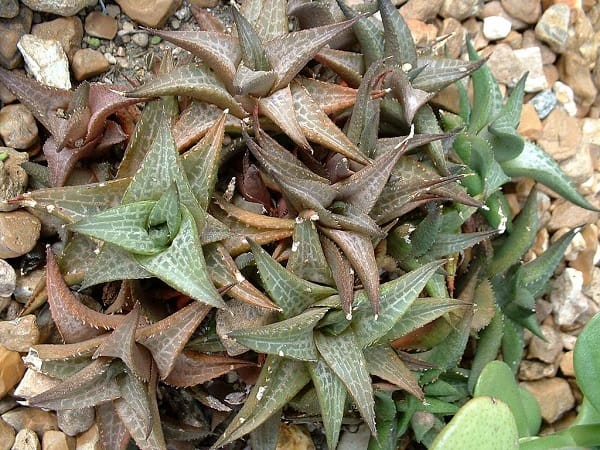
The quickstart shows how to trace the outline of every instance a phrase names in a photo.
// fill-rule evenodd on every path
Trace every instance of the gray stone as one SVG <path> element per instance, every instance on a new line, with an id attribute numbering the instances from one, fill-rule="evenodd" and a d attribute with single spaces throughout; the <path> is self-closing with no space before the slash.
<path id="1" fill-rule="evenodd" d="M 556 107 L 557 103 L 557 99 L 555 93 L 552 91 L 547 89 L 540 92 L 533 97 L 529 102 L 529 103 L 533 105 L 540 119 L 545 119 L 552 111 Z"/>
<path id="2" fill-rule="evenodd" d="M 558 53 L 563 53 L 566 49 L 567 45 L 570 15 L 570 10 L 569 6 L 563 3 L 559 3 L 551 6 L 543 13 L 535 28 L 536 36 L 542 41 L 548 44 L 552 49 Z"/>
<path id="3" fill-rule="evenodd" d="M 542 325 L 541 330 L 546 340 L 543 340 L 536 336 L 533 336 L 529 344 L 528 355 L 528 359 L 536 359 L 546 363 L 554 363 L 561 352 L 563 348 L 562 338 L 559 332 L 547 325 Z"/>
<path id="4" fill-rule="evenodd" d="M 67 57 L 61 45 L 58 41 L 41 39 L 26 33 L 19 41 L 17 45 L 23 56 L 27 68 L 38 81 L 46 85 L 63 89 L 70 89 L 71 85 L 69 71 L 69 65 Z"/>
<path id="5" fill-rule="evenodd" d="M 554 319 L 557 325 L 566 327 L 571 326 L 576 322 L 580 315 L 584 313 L 588 308 L 588 303 L 586 299 L 582 294 L 583 280 L 583 276 L 581 272 L 572 268 L 566 268 L 564 271 L 552 284 L 554 288 L 550 295 L 550 300 L 553 306 Z"/>
<path id="6" fill-rule="evenodd" d="M 21 429 L 17 434 L 13 445 L 12 450 L 41 450 L 41 445 L 38 437 L 35 432 L 29 429 Z"/>
<path id="7" fill-rule="evenodd" d="M 371 437 L 369 429 L 367 425 L 362 422 L 357 431 L 343 431 L 340 436 L 340 440 L 338 445 L 337 450 L 347 450 L 366 449 L 369 445 L 370 437 Z M 418 415 L 422 412 L 418 412 L 414 415 Z"/>
<path id="8" fill-rule="evenodd" d="M 514 86 L 525 72 L 525 71 L 520 61 L 516 56 L 513 49 L 508 44 L 497 44 L 494 48 L 488 60 L 488 66 L 493 74 L 499 82 L 510 86 Z"/>
<path id="9" fill-rule="evenodd" d="M 149 40 L 149 36 L 147 33 L 143 32 L 139 32 L 132 35 L 132 41 L 138 46 L 144 48 L 148 46 Z"/>
<path id="10" fill-rule="evenodd" d="M 541 51 L 539 47 L 530 47 L 521 49 L 514 50 L 514 54 L 521 64 L 524 71 L 528 72 L 528 76 L 525 85 L 525 92 L 537 92 L 542 90 L 548 88 L 548 85 L 544 71 L 543 66 Z"/>
<path id="11" fill-rule="evenodd" d="M 62 16 L 71 16 L 76 14 L 81 10 L 87 7 L 95 6 L 98 2 L 98 0 L 22 0 L 22 3 L 35 11 L 45 12 Z"/>
<path id="12" fill-rule="evenodd" d="M 34 291 L 34 290 L 42 278 L 45 274 L 45 269 L 36 269 L 22 276 L 17 279 L 16 288 L 14 294 L 15 300 L 23 304 L 27 302 Z"/>
<path id="13" fill-rule="evenodd" d="M 19 12 L 19 5 L 18 0 L 2 0 L 0 3 L 0 18 L 6 18 L 10 19 L 16 17 Z"/>
<path id="14" fill-rule="evenodd" d="M 15 289 L 16 285 L 16 274 L 14 269 L 9 263 L 2 259 L 0 259 L 0 297 L 8 297 L 12 295 Z M 1 327 L 3 322 L 0 322 L 0 327 Z M 2 343 L 0 339 L 0 344 Z"/>
<path id="15" fill-rule="evenodd" d="M 12 69 L 22 64 L 22 58 L 17 48 L 17 43 L 21 36 L 27 33 L 31 30 L 32 20 L 32 12 L 29 8 L 21 7 L 17 16 L 11 19 L 0 19 L 0 42 L 3 42 L 0 46 L 0 65 L 8 69 Z"/>
<path id="16" fill-rule="evenodd" d="M 443 18 L 451 17 L 460 21 L 467 19 L 469 17 L 476 15 L 481 8 L 481 3 L 477 0 L 444 0 L 441 6 L 439 13 Z"/>
<path id="17" fill-rule="evenodd" d="M 94 422 L 95 415 L 95 411 L 93 407 L 86 407 L 86 408 L 67 410 L 63 410 L 57 411 L 57 421 L 59 429 L 69 436 L 75 436 L 88 430 Z"/>
<path id="18" fill-rule="evenodd" d="M 31 368 L 28 368 L 18 385 L 15 389 L 14 394 L 15 397 L 21 397 L 27 399 L 46 391 L 61 383 L 61 380 L 49 376 L 41 373 Z M 32 365 L 32 363 L 27 361 L 27 357 L 25 357 L 25 365 Z"/>

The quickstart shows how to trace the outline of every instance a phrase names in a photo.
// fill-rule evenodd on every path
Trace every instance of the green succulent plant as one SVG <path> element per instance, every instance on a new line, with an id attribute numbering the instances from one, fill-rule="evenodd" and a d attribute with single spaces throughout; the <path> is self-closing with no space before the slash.
<path id="1" fill-rule="evenodd" d="M 503 421 L 506 443 L 537 434 L 531 398 L 511 386 L 523 349 L 524 328 L 540 335 L 533 308 L 576 230 L 567 233 L 534 260 L 521 264 L 537 233 L 537 194 L 534 188 L 517 218 L 512 219 L 501 187 L 516 176 L 530 176 L 578 205 L 592 209 L 550 157 L 516 133 L 523 96 L 523 78 L 504 102 L 496 81 L 470 46 L 471 62 L 418 53 L 406 24 L 390 0 L 381 0 L 356 12 L 341 1 L 248 0 L 232 12 L 233 32 L 216 19 L 194 10 L 209 31 L 150 31 L 202 60 L 177 66 L 166 53 L 157 74 L 135 89 L 83 83 L 74 93 L 48 89 L 22 76 L 0 69 L 0 80 L 26 104 L 52 135 L 43 148 L 49 167 L 33 163 L 23 165 L 38 188 L 11 201 L 38 213 L 46 223 L 59 220 L 60 255 L 47 254 L 47 273 L 23 311 L 28 314 L 48 302 L 53 320 L 65 344 L 37 344 L 26 359 L 30 368 L 59 379 L 55 387 L 25 400 L 31 405 L 51 409 L 95 408 L 105 448 L 126 448 L 130 436 L 140 448 L 165 448 L 170 441 L 191 440 L 219 449 L 249 435 L 259 448 L 276 448 L 281 416 L 295 410 L 322 424 L 329 449 L 335 449 L 345 420 L 364 420 L 372 435 L 368 449 L 394 449 L 406 433 L 428 447 L 441 448 L 463 438 L 474 421 Z M 205 382 L 233 370 L 253 367 L 257 361 L 262 366 L 241 407 L 209 396 Z M 192 416 L 201 402 L 221 436 L 208 436 L 208 426 L 180 427 L 160 417 L 169 401 L 187 403 Z M 460 115 L 435 110 L 430 99 L 452 82 L 462 90 Z M 69 287 L 106 299 L 112 288 L 118 292 L 98 312 L 86 307 Z M 91 160 L 118 143 L 127 142 L 124 154 L 100 163 Z M 92 167 L 95 183 L 77 184 L 75 166 Z M 470 370 L 459 367 L 470 338 L 476 343 Z M 470 75 L 475 98 L 470 105 L 460 80 Z M 508 388 L 499 394 L 490 380 Z M 497 368 L 499 350 L 507 365 Z M 379 10 L 381 23 L 368 16 Z M 142 113 L 132 107 L 144 101 Z"/>

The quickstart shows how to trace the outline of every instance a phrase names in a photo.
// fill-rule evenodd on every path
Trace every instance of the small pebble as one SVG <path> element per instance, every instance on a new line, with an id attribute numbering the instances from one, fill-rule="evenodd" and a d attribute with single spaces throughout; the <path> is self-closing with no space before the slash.
<path id="1" fill-rule="evenodd" d="M 0 135 L 6 146 L 16 149 L 24 150 L 30 147 L 37 141 L 38 135 L 38 128 L 33 114 L 23 104 L 12 104 L 0 109 Z"/>
<path id="2" fill-rule="evenodd" d="M 557 81 L 553 84 L 552 89 L 556 95 L 557 100 L 569 115 L 573 117 L 577 116 L 577 106 L 575 102 L 575 98 L 574 93 L 572 88 L 566 84 L 560 81 Z"/>
<path id="3" fill-rule="evenodd" d="M 136 33 L 131 36 L 132 41 L 137 45 L 142 48 L 146 48 L 148 46 L 149 40 L 149 35 L 146 33 Z"/>
<path id="4" fill-rule="evenodd" d="M 26 428 L 19 431 L 15 437 L 15 440 L 11 450 L 41 450 L 41 445 L 38 437 L 36 433 L 31 430 Z"/>
<path id="5" fill-rule="evenodd" d="M 551 90 L 547 89 L 542 91 L 533 97 L 529 102 L 529 103 L 533 105 L 537 112 L 540 119 L 542 120 L 546 118 L 552 111 L 557 105 L 557 101 L 556 94 Z"/>
<path id="6" fill-rule="evenodd" d="M 175 30 L 177 30 L 180 28 L 181 24 L 180 20 L 173 18 L 170 22 L 171 27 Z"/>
<path id="7" fill-rule="evenodd" d="M 487 40 L 497 40 L 506 38 L 509 34 L 511 30 L 511 22 L 503 17 L 499 16 L 492 16 L 488 17 L 485 17 L 483 23 L 483 33 Z"/>
<path id="8" fill-rule="evenodd" d="M 7 297 L 12 295 L 15 290 L 16 286 L 16 274 L 14 269 L 9 263 L 2 259 L 0 259 L 0 297 Z"/>
<path id="9" fill-rule="evenodd" d="M 103 54 L 106 60 L 107 60 L 109 64 L 113 65 L 117 63 L 117 61 L 114 55 L 111 54 L 113 53 L 107 52 Z"/>
<path id="10" fill-rule="evenodd" d="M 93 11 L 86 16 L 84 28 L 87 34 L 96 37 L 110 40 L 114 38 L 118 30 L 118 24 L 115 19 L 98 11 Z"/>

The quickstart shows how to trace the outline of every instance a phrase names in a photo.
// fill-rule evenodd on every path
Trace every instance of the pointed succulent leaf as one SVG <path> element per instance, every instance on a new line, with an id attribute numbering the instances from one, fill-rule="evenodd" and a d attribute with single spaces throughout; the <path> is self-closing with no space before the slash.
<path id="1" fill-rule="evenodd" d="M 89 354 L 82 356 L 73 357 L 66 359 L 48 359 L 42 360 L 38 355 L 37 347 L 30 347 L 27 355 L 22 358 L 26 367 L 53 378 L 60 380 L 64 380 L 72 376 L 89 365 L 91 361 Z M 47 344 L 43 352 L 47 355 L 53 351 L 47 346 L 60 347 L 64 345 Z M 103 339 L 96 339 L 96 343 L 100 343 Z M 93 348 L 86 352 L 93 353 Z M 61 357 L 66 355 L 57 355 Z"/>
<path id="2" fill-rule="evenodd" d="M 434 320 L 451 311 L 461 308 L 469 307 L 469 305 L 459 300 L 448 298 L 442 298 L 427 297 L 416 299 L 409 307 L 400 320 L 391 328 L 389 332 L 377 342 L 382 343 L 390 342 L 403 336 L 434 321 Z M 385 293 L 385 284 L 382 287 Z"/>
<path id="3" fill-rule="evenodd" d="M 473 83 L 474 97 L 473 108 L 471 114 L 471 120 L 469 124 L 469 131 L 477 134 L 488 124 L 495 119 L 502 107 L 502 95 L 496 80 L 487 66 L 483 65 L 477 70 L 473 72 L 471 76 Z M 469 55 L 471 61 L 478 61 L 480 58 L 473 46 L 470 40 L 467 40 L 467 47 Z"/>
<path id="4" fill-rule="evenodd" d="M 347 394 L 344 385 L 340 379 L 329 367 L 323 359 L 319 359 L 315 364 L 308 364 L 307 366 L 310 372 L 312 381 L 316 391 L 323 420 L 328 447 L 332 449 L 336 449 L 338 441 L 344 413 Z"/>
<path id="5" fill-rule="evenodd" d="M 334 114 L 339 113 L 348 108 L 354 106 L 357 96 L 357 90 L 346 86 L 330 83 L 311 78 L 297 77 L 294 79 L 301 83 L 313 99 L 317 101 L 320 109 L 326 114 Z"/>
<path id="6" fill-rule="evenodd" d="M 178 111 L 178 105 L 175 97 L 164 97 L 147 103 L 129 141 L 117 173 L 117 178 L 133 177 L 141 166 L 147 151 L 155 140 L 158 133 L 161 129 L 159 123 L 167 121 L 171 126 Z"/>
<path id="7" fill-rule="evenodd" d="M 369 215 L 351 204 L 341 201 L 336 201 L 330 206 L 329 210 L 333 213 L 332 216 L 337 224 L 334 228 L 341 228 L 347 231 L 353 231 L 374 238 L 385 239 L 386 234 Z M 326 224 L 326 222 L 322 220 L 322 222 Z"/>
<path id="8" fill-rule="evenodd" d="M 355 161 L 365 164 L 370 162 L 362 153 L 348 138 L 328 117 L 325 113 L 318 108 L 318 104 L 300 84 L 293 82 L 291 85 L 292 93 L 294 100 L 294 107 L 299 125 L 307 139 L 320 144 Z"/>
<path id="9" fill-rule="evenodd" d="M 258 307 L 277 310 L 281 310 L 263 292 L 258 289 L 242 275 L 231 256 L 222 244 L 218 243 L 212 243 L 203 247 L 209 276 L 215 285 L 220 288 L 231 286 L 227 293 L 231 297 Z"/>
<path id="10" fill-rule="evenodd" d="M 318 285 L 302 279 L 298 277 L 284 268 L 256 243 L 249 239 L 250 246 L 254 255 L 264 287 L 267 292 L 274 302 L 283 309 L 284 317 L 293 317 L 306 309 L 313 303 L 334 294 L 335 290 L 329 287 Z"/>
<path id="11" fill-rule="evenodd" d="M 265 42 L 286 34 L 289 32 L 287 14 L 286 15 L 287 4 L 287 0 L 263 0 L 259 15 L 256 19 L 255 23 L 256 29 L 262 41 Z"/>
<path id="12" fill-rule="evenodd" d="M 271 417 L 250 433 L 250 440 L 252 447 L 268 449 L 276 448 L 280 433 L 282 424 L 281 421 L 281 411 L 274 413 Z"/>
<path id="13" fill-rule="evenodd" d="M 418 64 L 420 71 L 411 81 L 414 88 L 423 90 L 429 92 L 438 92 L 449 85 L 463 78 L 468 76 L 484 64 L 485 60 L 465 62 L 460 60 L 440 58 L 432 59 L 420 58 Z"/>
<path id="14" fill-rule="evenodd" d="M 338 190 L 339 194 L 338 198 L 342 199 L 366 213 L 370 212 L 382 191 L 390 175 L 395 164 L 406 149 L 406 140 L 392 150 L 381 156 L 372 164 L 367 166 L 356 172 L 350 177 L 335 184 L 334 187 Z"/>
<path id="15" fill-rule="evenodd" d="M 442 215 L 442 208 L 430 203 L 427 208 L 428 214 L 415 228 L 415 230 L 411 233 L 410 238 L 412 254 L 417 257 L 424 255 L 425 253 L 429 251 L 436 240 L 441 227 Z"/>
<path id="16" fill-rule="evenodd" d="M 268 95 L 273 85 L 276 81 L 277 76 L 275 72 L 271 71 L 259 71 L 250 69 L 243 64 L 245 63 L 240 63 L 233 81 L 233 91 L 238 95 L 248 95 L 256 97 L 262 97 Z"/>
<path id="17" fill-rule="evenodd" d="M 119 378 L 118 382 L 121 392 L 121 397 L 120 401 L 126 403 L 128 407 L 140 421 L 140 427 L 144 434 L 144 438 L 149 436 L 152 426 L 152 413 L 146 385 L 145 386 L 144 382 L 131 374 L 128 374 Z M 150 372 L 150 366 L 147 371 Z"/>
<path id="18" fill-rule="evenodd" d="M 376 376 L 396 385 L 397 386 L 413 395 L 420 400 L 424 400 L 424 395 L 415 376 L 408 368 L 398 355 L 388 344 L 384 346 L 373 346 L 365 349 L 364 353 L 367 364 L 367 368 L 370 374 Z"/>
<path id="19" fill-rule="evenodd" d="M 318 321 L 324 316 L 327 310 L 323 308 L 310 309 L 292 318 L 257 328 L 241 329 L 230 332 L 228 337 L 257 352 L 270 354 L 308 361 L 316 361 L 319 357 L 313 339 L 313 330 Z"/>
<path id="20" fill-rule="evenodd" d="M 365 308 L 360 308 L 355 312 L 352 323 L 359 345 L 364 348 L 376 341 L 389 332 L 392 328 L 403 316 L 430 278 L 441 265 L 442 261 L 434 261 L 383 285 L 381 290 L 380 313 L 378 320 L 374 320 Z"/>
<path id="21" fill-rule="evenodd" d="M 317 283 L 331 285 L 333 282 L 332 273 L 322 249 L 317 230 L 313 221 L 305 219 L 299 218 L 295 221 L 293 240 L 291 251 L 286 268 L 299 277 Z"/>
<path id="22" fill-rule="evenodd" d="M 402 105 L 404 118 L 407 124 L 412 124 L 414 118 L 419 109 L 431 99 L 434 94 L 413 87 L 407 76 L 401 68 L 395 68 L 388 76 L 389 83 L 393 94 L 400 103 Z"/>
<path id="23" fill-rule="evenodd" d="M 354 297 L 354 271 L 347 257 L 342 252 L 334 242 L 322 234 L 320 237 L 322 247 L 328 264 L 331 270 L 339 296 L 341 306 L 347 320 L 352 319 L 352 305 Z"/>
<path id="24" fill-rule="evenodd" d="M 225 356 L 213 355 L 185 350 L 178 354 L 173 367 L 170 373 L 163 381 L 171 386 L 182 387 L 194 386 L 209 381 L 233 370 L 241 368 L 254 366 L 254 363 Z"/>
<path id="25" fill-rule="evenodd" d="M 416 49 L 410 29 L 399 12 L 390 0 L 378 0 L 378 5 L 384 29 L 384 53 L 386 57 L 392 57 L 395 62 L 400 65 L 408 64 L 413 68 L 417 66 L 417 54 Z"/>
<path id="26" fill-rule="evenodd" d="M 236 8 L 232 8 L 232 14 L 236 26 L 243 62 L 246 67 L 253 71 L 269 71 L 271 68 L 263 47 L 261 40 L 256 30 L 252 25 Z"/>
<path id="27" fill-rule="evenodd" d="M 521 285 L 530 291 L 532 295 L 536 298 L 544 293 L 547 283 L 559 263 L 572 239 L 581 229 L 575 228 L 562 235 L 559 239 L 552 243 L 546 251 L 533 260 L 523 265 L 519 268 L 520 274 L 519 280 Z"/>
<path id="28" fill-rule="evenodd" d="M 198 238 L 198 233 L 194 219 L 186 208 L 182 208 L 182 223 L 178 234 L 167 249 L 153 256 L 135 255 L 138 262 L 144 269 L 161 279 L 171 286 L 199 301 L 217 307 L 224 307 L 223 301 L 208 277 L 206 266 Z"/>
<path id="29" fill-rule="evenodd" d="M 437 117 L 430 106 L 426 104 L 417 111 L 414 118 L 415 132 L 417 133 L 432 134 L 438 134 L 442 132 L 442 130 L 438 122 Z M 427 153 L 431 160 L 435 168 L 441 175 L 446 176 L 450 175 L 443 147 L 441 142 L 436 140 L 427 144 L 426 149 Z"/>
<path id="30" fill-rule="evenodd" d="M 135 334 L 140 316 L 140 309 L 138 304 L 123 320 L 121 325 L 112 332 L 97 349 L 92 358 L 105 357 L 120 358 L 136 377 L 145 381 L 149 380 L 151 364 L 150 356 L 147 350 L 139 346 L 135 341 Z"/>
<path id="31" fill-rule="evenodd" d="M 227 219 L 233 219 L 245 228 L 252 227 L 260 229 L 271 229 L 292 230 L 294 226 L 294 221 L 290 219 L 285 219 L 263 215 L 252 212 L 226 201 L 220 197 L 216 197 L 215 202 L 227 215 Z"/>
<path id="32" fill-rule="evenodd" d="M 101 358 L 92 362 L 76 374 L 57 385 L 27 400 L 27 405 L 57 410 L 70 409 L 78 409 L 95 405 L 115 399 L 121 396 L 119 387 L 111 371 L 109 358 Z"/>
<path id="33" fill-rule="evenodd" d="M 131 403 L 122 398 L 117 399 L 113 403 L 116 412 L 125 425 L 129 433 L 133 438 L 138 447 L 143 450 L 159 449 L 166 448 L 166 444 L 164 438 L 158 408 L 156 397 L 156 377 L 153 378 L 144 389 L 150 411 L 151 425 L 148 433 L 148 416 L 142 417 L 143 412 L 136 408 L 135 403 Z M 139 394 L 143 395 L 140 389 Z"/>
<path id="34" fill-rule="evenodd" d="M 136 333 L 136 341 L 150 350 L 153 359 L 156 363 L 161 379 L 166 378 L 172 370 L 178 354 L 180 353 L 192 334 L 209 311 L 211 307 L 198 302 L 192 302 L 191 304 L 162 320 L 155 323 L 139 329 Z"/>
<path id="35" fill-rule="evenodd" d="M 193 64 L 179 67 L 167 74 L 161 75 L 156 78 L 133 90 L 126 93 L 127 96 L 136 97 L 156 97 L 174 95 L 186 95 L 199 100 L 208 101 L 223 109 L 229 108 L 230 112 L 239 117 L 245 117 L 246 113 L 242 108 L 229 93 L 226 88 L 206 66 Z"/>
<path id="36" fill-rule="evenodd" d="M 342 0 L 337 0 L 338 5 L 344 14 L 346 18 L 358 18 L 358 21 L 352 27 L 359 43 L 362 51 L 365 63 L 365 67 L 368 67 L 376 61 L 383 59 L 385 55 L 383 35 L 380 29 L 366 17 L 360 16 Z"/>
<path id="37" fill-rule="evenodd" d="M 82 304 L 69 289 L 61 275 L 60 270 L 51 249 L 49 247 L 46 253 L 47 263 L 47 273 L 46 280 L 48 296 L 48 301 L 53 319 L 63 339 L 68 343 L 78 342 L 100 335 L 98 328 L 114 328 L 122 323 L 122 317 L 106 315 L 93 310 Z"/>
<path id="38" fill-rule="evenodd" d="M 291 81 L 300 71 L 319 51 L 323 47 L 339 34 L 355 24 L 357 19 L 353 19 L 342 22 L 294 32 L 272 39 L 264 43 L 264 48 L 268 59 L 272 68 L 278 75 L 278 83 L 273 87 L 273 91 L 288 85 Z"/>
<path id="39" fill-rule="evenodd" d="M 487 276 L 492 277 L 506 270 L 512 265 L 517 263 L 525 252 L 530 248 L 534 241 L 536 236 L 539 224 L 537 213 L 537 189 L 532 189 L 526 202 L 518 217 L 514 220 L 512 229 L 506 240 L 504 240 L 496 250 L 493 257 L 487 266 Z"/>
<path id="40" fill-rule="evenodd" d="M 598 208 L 593 205 L 578 192 L 576 188 L 554 159 L 538 146 L 530 142 L 526 142 L 522 152 L 514 159 L 502 163 L 502 168 L 510 177 L 528 176 L 545 185 L 576 205 L 586 209 L 598 211 Z"/>
<path id="41" fill-rule="evenodd" d="M 15 71 L 10 71 L 0 67 L 0 80 L 6 87 L 10 91 L 15 95 L 52 135 L 59 136 L 61 127 L 64 125 L 65 119 L 60 118 L 57 113 L 59 109 L 66 110 L 71 100 L 73 93 L 69 91 L 43 85 L 24 75 Z"/>
<path id="42" fill-rule="evenodd" d="M 321 355 L 331 370 L 341 379 L 357 406 L 363 418 L 374 436 L 376 432 L 374 410 L 374 400 L 371 379 L 367 370 L 367 364 L 353 329 L 348 329 L 337 336 L 329 336 L 319 332 L 315 333 L 315 343 Z"/>
<path id="43" fill-rule="evenodd" d="M 310 146 L 299 125 L 294 108 L 294 102 L 291 91 L 289 86 L 285 86 L 267 97 L 262 98 L 258 100 L 258 106 L 259 112 L 270 119 L 286 133 L 296 144 L 305 149 L 310 149 Z"/>
<path id="44" fill-rule="evenodd" d="M 171 31 L 152 29 L 152 34 L 156 35 L 192 53 L 193 55 L 201 57 L 204 62 L 215 72 L 221 75 L 229 85 L 231 84 L 238 66 L 241 60 L 241 50 L 239 42 L 237 38 L 224 33 L 212 31 Z"/>
<path id="45" fill-rule="evenodd" d="M 379 276 L 373 246 L 370 237 L 355 232 L 342 230 L 336 230 L 324 227 L 319 228 L 323 234 L 330 239 L 342 250 L 365 287 L 372 309 L 376 321 L 379 314 L 380 296 Z M 373 321 L 373 316 L 369 318 Z"/>
<path id="46" fill-rule="evenodd" d="M 487 231 L 468 233 L 442 233 L 438 234 L 433 247 L 427 256 L 431 258 L 438 258 L 448 256 L 454 253 L 460 252 L 477 244 L 489 238 L 497 233 L 496 229 Z"/>
<path id="47" fill-rule="evenodd" d="M 168 236 L 173 237 L 177 234 L 181 221 L 181 217 L 178 205 L 179 203 L 179 197 L 176 185 L 173 183 L 162 195 L 155 204 L 148 217 L 147 225 L 151 228 L 160 226 L 166 224 L 168 231 Z"/>
<path id="48" fill-rule="evenodd" d="M 365 71 L 365 67 L 363 55 L 358 53 L 334 49 L 326 47 L 322 49 L 315 55 L 314 59 L 320 63 L 328 67 L 338 74 L 345 81 L 352 87 L 358 87 L 362 79 L 362 75 Z"/>
<path id="49" fill-rule="evenodd" d="M 126 450 L 128 444 L 130 439 L 130 436 L 125 427 L 125 426 L 116 413 L 113 406 L 112 402 L 108 402 L 96 406 L 96 422 L 98 425 L 101 445 L 105 448 L 109 448 L 117 450 Z"/>
<path id="50" fill-rule="evenodd" d="M 111 243 L 133 253 L 152 255 L 163 251 L 164 247 L 153 240 L 146 229 L 147 218 L 156 202 L 152 201 L 142 201 L 115 207 L 95 215 L 83 219 L 70 226 L 71 230 Z"/>
<path id="51" fill-rule="evenodd" d="M 131 253 L 116 245 L 108 243 L 104 243 L 98 255 L 86 270 L 84 278 L 81 287 L 83 289 L 102 283 L 124 279 L 140 279 L 152 277 L 152 274 L 139 265 L 135 258 Z"/>
<path id="52" fill-rule="evenodd" d="M 213 448 L 218 448 L 236 440 L 258 427 L 295 396 L 310 380 L 310 376 L 303 362 L 269 355 L 262 369 L 258 379 L 242 408 L 215 444 Z"/>

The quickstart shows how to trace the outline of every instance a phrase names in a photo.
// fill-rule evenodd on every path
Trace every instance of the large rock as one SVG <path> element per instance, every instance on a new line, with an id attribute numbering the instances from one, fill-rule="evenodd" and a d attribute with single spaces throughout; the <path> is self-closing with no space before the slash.
<path id="1" fill-rule="evenodd" d="M 35 11 L 45 12 L 62 16 L 71 16 L 76 14 L 81 10 L 87 7 L 95 6 L 98 2 L 98 0 L 22 0 L 22 3 Z"/>
<path id="2" fill-rule="evenodd" d="M 561 81 L 572 87 L 575 97 L 576 102 L 586 111 L 593 103 L 596 98 L 598 91 L 594 83 L 588 66 L 585 59 L 577 53 L 572 51 L 568 51 L 560 57 L 557 65 Z"/>
<path id="3" fill-rule="evenodd" d="M 75 436 L 89 429 L 94 422 L 95 414 L 95 409 L 92 407 L 86 407 L 86 408 L 63 410 L 57 411 L 57 421 L 59 429 L 69 436 Z"/>
<path id="4" fill-rule="evenodd" d="M 28 160 L 28 154 L 24 152 L 19 152 L 11 148 L 4 147 L 0 147 L 0 153 L 5 153 L 9 155 L 4 161 L 0 161 L 0 211 L 11 211 L 18 208 L 18 206 L 8 203 L 8 200 L 23 193 L 28 184 L 28 175 L 21 166 L 21 163 Z"/>
<path id="5" fill-rule="evenodd" d="M 50 21 L 39 23 L 32 27 L 31 35 L 32 34 L 42 39 L 58 41 L 61 45 L 70 62 L 76 51 L 81 48 L 83 36 L 83 26 L 81 20 L 75 16 L 74 17 L 60 18 Z"/>
<path id="6" fill-rule="evenodd" d="M 13 427 L 7 424 L 4 420 L 0 419 L 0 450 L 10 450 L 14 442 L 16 433 Z"/>
<path id="7" fill-rule="evenodd" d="M 15 437 L 15 441 L 13 445 L 12 450 L 41 450 L 41 446 L 40 441 L 38 437 L 34 431 L 29 429 L 21 429 Z"/>
<path id="8" fill-rule="evenodd" d="M 542 418 L 549 423 L 553 423 L 561 417 L 565 413 L 575 406 L 575 401 L 569 385 L 567 381 L 561 378 L 550 378 L 537 381 L 523 382 L 520 385 L 527 389 L 536 399 L 540 405 Z"/>
<path id="9" fill-rule="evenodd" d="M 0 345 L 0 398 L 3 398 L 9 391 L 15 387 L 22 377 L 25 371 L 25 368 L 19 353 L 7 349 L 7 348 Z"/>
<path id="10" fill-rule="evenodd" d="M 410 0 L 401 7 L 400 10 L 401 15 L 406 19 L 414 19 L 423 21 L 427 21 L 435 18 L 437 15 L 444 0 L 432 0 L 428 1 L 416 0 Z"/>
<path id="11" fill-rule="evenodd" d="M 13 267 L 9 263 L 2 259 L 0 259 L 0 297 L 8 297 L 12 295 L 16 287 L 16 273 Z M 0 329 L 5 322 L 0 321 Z M 2 340 L 0 337 L 0 344 L 2 344 Z"/>
<path id="12" fill-rule="evenodd" d="M 564 52 L 567 47 L 570 13 L 570 8 L 566 5 L 562 3 L 558 3 L 549 7 L 542 15 L 535 28 L 535 33 L 538 38 L 549 45 L 555 52 L 560 53 Z"/>
<path id="13" fill-rule="evenodd" d="M 2 0 L 0 3 L 0 18 L 6 18 L 10 19 L 16 17 L 19 12 L 19 4 L 18 0 Z"/>
<path id="14" fill-rule="evenodd" d="M 537 359 L 546 363 L 552 363 L 556 361 L 563 348 L 562 338 L 559 332 L 558 332 L 553 328 L 546 325 L 542 325 L 541 330 L 545 338 L 545 341 L 536 336 L 533 336 L 529 343 L 528 356 L 529 359 Z"/>
<path id="15" fill-rule="evenodd" d="M 550 295 L 550 298 L 553 308 L 555 323 L 560 326 L 572 326 L 582 314 L 586 312 L 588 308 L 587 298 L 582 294 L 583 280 L 583 276 L 581 272 L 572 268 L 566 268 L 562 274 L 552 283 L 554 288 Z"/>
<path id="16" fill-rule="evenodd" d="M 12 104 L 0 109 L 0 136 L 3 140 L 5 145 L 8 147 L 21 150 L 29 149 L 36 142 L 38 137 L 38 128 L 33 114 L 22 104 Z"/>
<path id="17" fill-rule="evenodd" d="M 33 430 L 40 436 L 45 432 L 49 430 L 57 430 L 57 421 L 54 413 L 31 407 L 17 407 L 1 415 L 2 419 L 16 430 L 20 430 L 26 428 Z"/>
<path id="18" fill-rule="evenodd" d="M 562 161 L 575 155 L 582 144 L 582 133 L 580 120 L 570 116 L 564 111 L 558 108 L 553 110 L 545 120 L 542 135 L 537 143 L 551 156 L 558 161 Z"/>
<path id="19" fill-rule="evenodd" d="M 154 28 L 161 28 L 169 17 L 181 6 L 182 0 L 148 0 L 144 1 L 136 0 L 116 0 L 116 2 L 121 8 L 124 13 L 137 22 L 143 25 Z"/>
<path id="20" fill-rule="evenodd" d="M 39 343 L 40 333 L 36 323 L 36 315 L 25 315 L 27 316 L 20 317 L 12 321 L 4 321 L 0 322 L 0 344 L 11 350 L 24 353 L 29 351 L 30 347 Z"/>
<path id="21" fill-rule="evenodd" d="M 60 43 L 54 40 L 47 40 L 39 38 L 30 34 L 23 35 L 17 45 L 25 61 L 27 68 L 39 82 L 46 85 L 63 89 L 70 89 L 71 85 L 69 71 L 69 65 L 67 57 Z"/>
<path id="22" fill-rule="evenodd" d="M 41 226 L 40 220 L 25 211 L 19 210 L 18 211 L 6 212 L 0 213 L 0 258 L 14 258 L 23 255 L 32 250 L 40 236 Z"/>
<path id="23" fill-rule="evenodd" d="M 60 431 L 53 430 L 49 430 L 44 433 L 42 439 L 42 450 L 76 450 L 76 439 L 67 435 Z"/>
<path id="24" fill-rule="evenodd" d="M 540 0 L 501 0 L 501 4 L 508 14 L 517 19 L 529 24 L 535 23 L 540 17 L 542 8 Z"/>

